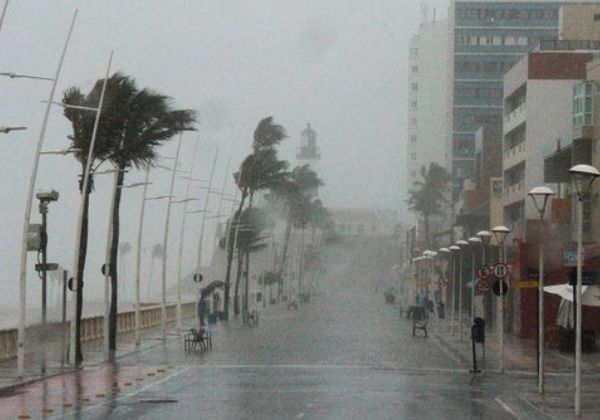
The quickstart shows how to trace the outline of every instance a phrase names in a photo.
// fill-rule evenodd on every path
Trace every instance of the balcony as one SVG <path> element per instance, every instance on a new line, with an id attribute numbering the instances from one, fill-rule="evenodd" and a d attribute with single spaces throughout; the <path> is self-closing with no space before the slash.
<path id="1" fill-rule="evenodd" d="M 503 168 L 510 168 L 526 159 L 526 143 L 523 141 L 517 145 L 505 151 L 503 157 Z"/>
<path id="2" fill-rule="evenodd" d="M 502 203 L 503 206 L 507 206 L 515 203 L 524 199 L 526 195 L 524 181 L 519 182 L 511 185 L 505 185 Z"/>
<path id="3" fill-rule="evenodd" d="M 526 105 L 527 104 L 523 103 L 516 108 L 511 112 L 504 117 L 503 128 L 503 132 L 504 134 L 508 133 L 526 121 Z"/>

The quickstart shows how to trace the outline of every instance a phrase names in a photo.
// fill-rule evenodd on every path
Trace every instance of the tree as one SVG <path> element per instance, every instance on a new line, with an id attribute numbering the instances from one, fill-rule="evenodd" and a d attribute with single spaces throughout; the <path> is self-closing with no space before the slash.
<path id="1" fill-rule="evenodd" d="M 287 136 L 285 129 L 281 126 L 274 123 L 272 117 L 267 117 L 259 122 L 253 136 L 253 152 L 244 159 L 238 172 L 234 174 L 234 178 L 241 193 L 241 197 L 238 209 L 234 218 L 229 224 L 234 233 L 234 239 L 237 234 L 243 209 L 248 198 L 251 206 L 255 192 L 262 190 L 274 188 L 284 182 L 288 163 L 278 159 L 275 147 Z M 230 240 L 227 252 L 227 263 L 225 277 L 225 289 L 224 306 L 228 317 L 229 309 L 231 272 L 234 250 L 234 241 Z"/>
<path id="2" fill-rule="evenodd" d="M 94 156 L 101 162 L 110 161 L 117 171 L 112 212 L 112 239 L 110 249 L 110 261 L 109 272 L 111 284 L 111 298 L 109 322 L 109 350 L 116 350 L 117 309 L 118 289 L 118 271 L 117 267 L 120 219 L 119 214 L 122 191 L 126 170 L 132 167 L 141 168 L 153 165 L 158 157 L 157 148 L 181 131 L 192 130 L 196 114 L 190 110 L 173 110 L 173 101 L 170 97 L 156 93 L 148 89 L 138 89 L 133 78 L 116 72 L 109 80 L 107 85 L 105 105 L 102 111 Z M 73 146 L 86 145 L 86 137 L 81 137 L 81 133 L 91 132 L 90 118 L 85 115 L 85 111 L 67 108 L 64 115 L 71 121 L 73 128 Z M 88 106 L 89 99 L 100 95 L 98 88 L 103 84 L 100 79 L 88 95 L 83 95 L 77 87 L 68 89 L 63 99 L 66 104 Z"/>
<path id="3" fill-rule="evenodd" d="M 447 170 L 443 167 L 434 162 L 431 162 L 428 170 L 422 166 L 420 174 L 422 179 L 415 182 L 416 189 L 409 190 L 409 200 L 408 198 L 409 209 L 418 213 L 423 219 L 424 230 L 426 241 L 426 247 L 430 248 L 431 243 L 430 232 L 430 216 L 442 214 L 442 206 L 447 200 L 445 196 L 446 194 L 449 177 Z"/>

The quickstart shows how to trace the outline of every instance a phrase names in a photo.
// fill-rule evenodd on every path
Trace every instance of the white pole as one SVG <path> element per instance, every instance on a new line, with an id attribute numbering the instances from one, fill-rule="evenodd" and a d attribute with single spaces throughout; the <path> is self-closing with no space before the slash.
<path id="1" fill-rule="evenodd" d="M 459 341 L 462 341 L 462 299 L 463 277 L 463 263 L 464 257 L 463 248 L 459 252 L 459 286 L 458 319 L 458 331 Z"/>
<path id="2" fill-rule="evenodd" d="M 578 221 L 577 232 L 577 271 L 576 294 L 577 301 L 576 304 L 576 334 L 575 357 L 575 415 L 579 417 L 581 409 L 581 359 L 582 349 L 581 345 L 582 331 L 582 305 L 581 301 L 582 297 L 582 265 L 583 261 L 582 242 L 582 231 L 583 203 L 579 198 L 577 201 L 577 217 Z"/>
<path id="3" fill-rule="evenodd" d="M 503 342 L 504 334 L 503 330 L 504 326 L 503 317 L 504 319 L 504 305 L 503 284 L 503 280 L 499 280 L 501 286 L 499 295 L 497 301 L 497 326 L 498 332 L 499 354 L 499 372 L 502 373 L 504 372 L 504 346 Z M 500 262 L 504 264 L 504 241 L 500 245 Z"/>
<path id="4" fill-rule="evenodd" d="M 5 2 L 2 11 L 0 15 L 0 31 L 1 31 L 6 14 L 9 2 L 9 0 L 5 0 Z"/>
<path id="5" fill-rule="evenodd" d="M 231 162 L 231 158 L 229 158 L 227 162 L 225 173 L 220 193 L 220 198 L 216 215 L 217 224 L 219 223 L 220 217 L 223 215 L 221 214 L 225 193 L 225 191 L 227 180 L 229 177 L 229 171 Z M 216 240 L 216 236 L 217 232 L 215 229 L 215 239 L 212 246 L 215 246 Z"/>
<path id="6" fill-rule="evenodd" d="M 111 286 L 110 282 L 111 278 L 110 268 L 112 264 L 111 257 L 111 248 L 113 235 L 112 228 L 114 217 L 113 210 L 116 198 L 118 183 L 119 173 L 118 170 L 114 173 L 113 191 L 109 211 L 109 216 L 107 234 L 107 239 L 105 253 L 104 278 L 104 293 L 105 307 L 103 323 L 103 329 L 104 349 L 106 361 L 110 359 L 109 336 L 110 299 L 110 292 Z"/>
<path id="7" fill-rule="evenodd" d="M 26 313 L 26 292 L 27 270 L 27 241 L 28 233 L 31 217 L 31 212 L 35 186 L 40 156 L 43 144 L 52 103 L 63 64 L 76 19 L 78 11 L 75 10 L 59 62 L 49 95 L 35 151 L 33 163 L 29 181 L 26 205 L 25 209 L 22 233 L 19 274 L 19 319 L 18 332 L 17 355 L 17 373 L 19 377 L 24 377 L 25 359 L 25 335 Z M 9 2 L 6 2 L 4 8 L 5 10 Z M 5 11 L 4 9 L 2 18 L 3 20 Z"/>
<path id="8" fill-rule="evenodd" d="M 453 251 L 452 256 L 452 310 L 452 314 L 451 318 L 452 322 L 452 332 L 454 336 L 456 330 L 455 328 L 456 312 L 456 261 L 455 254 Z"/>
<path id="9" fill-rule="evenodd" d="M 78 308 L 79 303 L 77 297 L 79 285 L 77 280 L 79 275 L 79 262 L 81 242 L 81 235 L 83 228 L 83 218 L 91 168 L 94 157 L 94 150 L 105 93 L 113 57 L 113 53 L 111 50 L 101 92 L 97 109 L 85 168 L 83 178 L 78 216 L 77 227 L 74 250 L 73 287 L 73 300 L 74 302 L 72 312 L 70 336 L 70 364 L 76 365 L 76 327 Z"/>
<path id="10" fill-rule="evenodd" d="M 139 221 L 137 241 L 136 260 L 135 285 L 135 345 L 139 348 L 141 341 L 140 326 L 141 328 L 140 298 L 140 280 L 141 258 L 141 250 L 143 231 L 145 207 L 149 178 L 150 166 L 147 166 L 145 172 L 144 186 Z"/>
<path id="11" fill-rule="evenodd" d="M 203 243 L 205 227 L 206 218 L 210 197 L 216 164 L 218 156 L 218 147 L 215 152 L 208 184 L 206 192 L 206 196 L 202 215 L 200 235 L 196 269 L 197 273 L 201 273 Z"/>
<path id="12" fill-rule="evenodd" d="M 471 263 L 472 268 L 471 273 L 471 281 L 472 285 L 471 292 L 471 322 L 473 322 L 475 317 L 475 256 L 476 248 L 474 244 L 471 252 L 472 256 Z"/>
<path id="13" fill-rule="evenodd" d="M 543 248 L 544 240 L 544 227 L 543 213 L 542 215 L 542 240 L 539 246 L 539 273 L 538 296 L 539 302 L 538 311 L 539 309 L 538 318 L 538 334 L 539 358 L 538 363 L 539 367 L 538 372 L 538 383 L 539 393 L 543 395 L 544 391 L 544 298 L 543 294 L 544 280 L 544 252 Z"/>
<path id="14" fill-rule="evenodd" d="M 198 137 L 196 137 L 191 158 L 192 161 L 190 165 L 189 176 L 183 207 L 183 214 L 181 224 L 180 240 L 179 243 L 177 269 L 176 275 L 177 283 L 177 329 L 181 334 L 182 327 L 181 290 L 182 274 L 181 276 L 182 268 L 183 245 L 184 243 L 185 229 L 188 205 L 192 182 L 192 178 L 197 156 L 198 142 L 199 144 Z"/>
<path id="15" fill-rule="evenodd" d="M 171 208 L 174 187 L 181 145 L 183 135 L 181 132 L 177 144 L 176 156 L 173 165 L 168 199 L 164 233 L 163 242 L 162 269 L 161 284 L 161 321 L 162 339 L 166 340 L 167 319 L 166 300 L 166 276 L 167 264 L 168 244 L 169 228 Z"/>

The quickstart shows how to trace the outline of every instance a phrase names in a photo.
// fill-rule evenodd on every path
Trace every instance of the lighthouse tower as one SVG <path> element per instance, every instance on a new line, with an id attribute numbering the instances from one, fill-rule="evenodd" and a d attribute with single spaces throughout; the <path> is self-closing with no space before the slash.
<path id="1" fill-rule="evenodd" d="M 317 145 L 317 133 L 311 126 L 309 122 L 306 127 L 302 132 L 300 138 L 300 145 L 297 154 L 297 165 L 302 166 L 308 164 L 312 170 L 318 173 L 320 156 L 320 151 Z"/>

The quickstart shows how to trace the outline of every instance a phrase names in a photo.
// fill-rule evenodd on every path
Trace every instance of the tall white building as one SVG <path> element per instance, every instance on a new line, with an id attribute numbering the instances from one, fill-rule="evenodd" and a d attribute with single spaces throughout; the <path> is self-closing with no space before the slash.
<path id="1" fill-rule="evenodd" d="M 419 33 L 413 36 L 410 42 L 408 77 L 408 121 L 407 154 L 407 190 L 413 189 L 415 181 L 420 180 L 420 171 L 422 167 L 428 168 L 431 162 L 436 162 L 442 166 L 446 166 L 447 107 L 448 68 L 447 63 L 448 50 L 447 20 L 425 22 L 420 25 Z"/>

